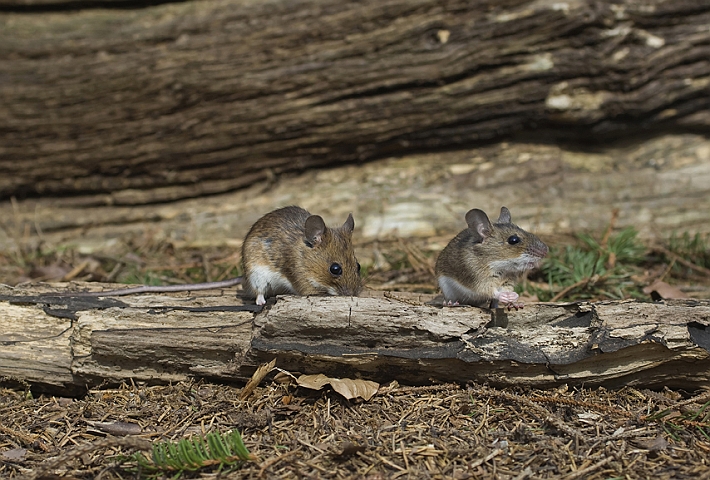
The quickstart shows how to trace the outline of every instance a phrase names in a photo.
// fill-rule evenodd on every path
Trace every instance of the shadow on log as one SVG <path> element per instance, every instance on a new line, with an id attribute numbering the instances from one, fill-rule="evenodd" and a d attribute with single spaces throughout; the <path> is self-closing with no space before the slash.
<path id="1" fill-rule="evenodd" d="M 200 377 L 225 382 L 248 380 L 258 364 L 277 358 L 277 366 L 293 372 L 322 373 L 337 377 L 360 377 L 381 382 L 394 381 L 416 385 L 434 382 L 477 382 L 500 386 L 554 387 L 560 384 L 615 387 L 620 386 L 698 388 L 710 383 L 710 301 L 679 301 L 660 303 L 625 301 L 572 304 L 533 304 L 520 311 L 489 310 L 470 307 L 442 308 L 422 302 L 429 299 L 410 294 L 372 292 L 367 297 L 280 297 L 258 313 L 258 307 L 243 304 L 233 291 L 166 295 L 148 295 L 120 298 L 58 296 L 55 289 L 44 287 L 0 290 L 0 312 L 5 320 L 0 327 L 0 377 L 28 383 L 39 390 L 74 396 L 97 384 L 134 380 L 157 384 Z"/>
<path id="2" fill-rule="evenodd" d="M 438 149 L 454 149 L 523 132 L 554 131 L 562 140 L 623 137 L 657 129 L 703 129 L 710 125 L 709 39 L 710 5 L 709 1 L 552 1 L 368 0 L 356 3 L 327 0 L 247 2 L 236 0 L 191 1 L 130 10 L 41 11 L 44 0 L 32 2 L 33 12 L 18 8 L 28 2 L 0 0 L 0 104 L 0 198 L 15 196 L 94 194 L 86 203 L 120 205 L 154 203 L 233 190 L 287 171 Z M 56 7 L 73 2 L 47 1 Z"/>

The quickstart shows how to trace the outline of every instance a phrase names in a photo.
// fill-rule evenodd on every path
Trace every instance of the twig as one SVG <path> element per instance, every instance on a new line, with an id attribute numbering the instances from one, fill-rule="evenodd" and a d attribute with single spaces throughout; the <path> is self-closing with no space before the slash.
<path id="1" fill-rule="evenodd" d="M 559 430 L 564 432 L 573 437 L 585 440 L 584 435 L 579 431 L 569 426 L 561 419 L 557 417 L 547 410 L 534 402 L 528 399 L 515 394 L 494 390 L 483 386 L 482 391 L 488 395 L 516 402 L 524 405 L 540 414 L 546 422 L 550 424 Z"/>
<path id="2" fill-rule="evenodd" d="M 260 466 L 261 467 L 259 472 L 258 477 L 263 477 L 267 469 L 274 466 L 276 464 L 297 453 L 299 453 L 302 451 L 299 449 L 295 449 L 280 455 L 278 455 L 270 459 L 264 461 Z"/>
<path id="3" fill-rule="evenodd" d="M 589 278 L 585 278 L 565 288 L 559 292 L 550 299 L 550 302 L 557 302 L 561 298 L 574 289 L 589 282 Z"/>
<path id="4" fill-rule="evenodd" d="M 572 480 L 583 477 L 592 472 L 605 465 L 609 463 L 613 460 L 613 457 L 608 457 L 590 466 L 580 470 L 574 472 L 565 477 L 564 476 L 565 480 Z"/>
<path id="5" fill-rule="evenodd" d="M 0 425 L 0 432 L 8 436 L 9 437 L 19 439 L 23 444 L 28 445 L 35 445 L 35 444 L 45 452 L 49 452 L 50 448 L 46 444 L 39 436 L 40 435 L 34 436 L 28 435 L 22 432 L 14 430 L 1 424 Z"/>
<path id="6" fill-rule="evenodd" d="M 652 252 L 653 251 L 664 254 L 670 257 L 677 262 L 689 268 L 704 274 L 710 277 L 710 269 L 697 265 L 691 262 L 684 259 L 675 253 L 663 247 L 659 246 L 656 246 L 652 248 Z"/>
<path id="7" fill-rule="evenodd" d="M 596 404 L 591 402 L 585 402 L 567 398 L 551 396 L 537 396 L 530 399 L 535 402 L 561 404 L 571 406 L 575 406 L 608 413 L 614 413 L 629 418 L 633 418 L 634 414 L 625 411 L 621 411 L 615 408 L 605 405 Z"/>
<path id="8" fill-rule="evenodd" d="M 706 391 L 698 395 L 689 399 L 674 404 L 673 407 L 679 407 L 684 406 L 695 403 L 702 404 L 710 400 L 710 391 Z"/>
<path id="9" fill-rule="evenodd" d="M 468 465 L 469 470 L 470 469 L 474 469 L 485 463 L 489 461 L 495 457 L 503 453 L 503 449 L 497 448 L 487 456 L 484 458 L 475 461 Z"/>
<path id="10" fill-rule="evenodd" d="M 593 272 L 590 276 L 583 279 L 579 281 L 574 284 L 567 287 L 555 295 L 550 299 L 550 302 L 555 302 L 564 296 L 572 290 L 576 288 L 584 285 L 585 286 L 591 282 L 594 279 L 594 283 L 596 283 L 600 280 L 603 280 L 607 275 L 597 276 L 596 280 L 594 278 L 597 273 Z M 595 264 L 595 270 L 598 263 L 598 258 Z"/>
<path id="11" fill-rule="evenodd" d="M 391 299 L 407 304 L 414 306 L 421 306 L 425 303 L 418 301 L 404 298 L 396 295 L 390 291 L 384 291 L 383 296 L 386 298 Z"/>
<path id="12" fill-rule="evenodd" d="M 611 219 L 603 236 L 600 243 L 600 247 L 605 250 L 607 249 L 608 243 L 609 238 L 618 218 L 619 210 L 618 208 L 614 208 L 611 213 L 612 213 Z"/>
<path id="13" fill-rule="evenodd" d="M 677 261 L 677 259 L 676 258 L 672 258 L 672 259 L 668 266 L 667 267 L 657 279 L 659 281 L 663 281 L 664 278 L 670 273 L 672 269 L 675 265 Z"/>
<path id="14" fill-rule="evenodd" d="M 390 387 L 381 387 L 378 392 L 380 394 L 403 394 L 427 392 L 433 392 L 449 390 L 459 390 L 462 388 L 457 384 L 444 384 L 440 385 L 422 386 L 401 387 L 397 387 L 390 389 Z"/>

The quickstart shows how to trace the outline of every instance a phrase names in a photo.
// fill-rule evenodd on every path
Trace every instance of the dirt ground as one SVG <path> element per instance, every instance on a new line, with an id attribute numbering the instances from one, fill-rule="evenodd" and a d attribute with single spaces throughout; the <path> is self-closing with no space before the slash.
<path id="1" fill-rule="evenodd" d="M 348 401 L 332 391 L 317 392 L 274 382 L 257 389 L 247 400 L 239 400 L 239 387 L 200 382 L 161 386 L 124 385 L 116 389 L 98 389 L 79 399 L 39 396 L 35 398 L 20 390 L 0 390 L 0 475 L 4 478 L 140 478 L 135 462 L 121 459 L 145 448 L 145 440 L 175 440 L 191 435 L 238 430 L 254 459 L 231 471 L 207 468 L 199 473 L 184 473 L 185 477 L 214 478 L 339 478 L 572 479 L 710 478 L 710 426 L 707 409 L 710 397 L 708 391 L 693 397 L 684 392 L 652 392 L 626 388 L 619 391 L 576 389 L 503 391 L 480 385 L 439 385 L 428 387 L 383 386 L 370 401 Z"/>

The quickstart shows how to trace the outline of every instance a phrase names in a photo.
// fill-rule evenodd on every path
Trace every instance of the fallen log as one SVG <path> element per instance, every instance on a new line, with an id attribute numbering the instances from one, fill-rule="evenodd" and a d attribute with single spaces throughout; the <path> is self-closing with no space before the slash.
<path id="1" fill-rule="evenodd" d="M 458 148 L 527 132 L 538 138 L 544 133 L 563 141 L 633 137 L 661 130 L 706 130 L 710 123 L 708 75 L 710 4 L 707 0 L 690 2 L 633 0 L 561 2 L 555 1 L 367 0 L 355 3 L 330 0 L 247 2 L 239 0 L 192 1 L 110 10 L 81 7 L 104 2 L 0 0 L 0 146 L 0 197 L 87 195 L 86 204 L 139 205 L 225 192 L 304 168 L 363 161 L 407 153 Z"/>
<path id="2" fill-rule="evenodd" d="M 277 358 L 277 366 L 292 372 L 321 373 L 336 377 L 360 377 L 381 382 L 395 380 L 407 384 L 475 381 L 500 386 L 552 387 L 562 385 L 698 388 L 710 384 L 710 301 L 671 301 L 660 303 L 617 301 L 594 303 L 532 304 L 519 311 L 490 310 L 471 307 L 442 308 L 428 302 L 432 296 L 375 292 L 363 297 L 280 297 L 262 309 L 236 298 L 235 291 L 142 295 L 118 298 L 57 295 L 58 289 L 42 286 L 22 288 L 0 287 L 0 346 L 0 378 L 27 383 L 36 389 L 74 396 L 97 384 L 127 381 L 162 383 L 198 377 L 221 382 L 241 382 L 249 378 L 259 364 Z"/>

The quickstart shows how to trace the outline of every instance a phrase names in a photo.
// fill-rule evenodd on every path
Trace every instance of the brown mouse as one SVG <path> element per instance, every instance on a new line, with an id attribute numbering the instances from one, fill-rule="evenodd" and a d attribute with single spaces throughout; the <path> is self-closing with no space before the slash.
<path id="1" fill-rule="evenodd" d="M 167 286 L 142 286 L 99 292 L 80 293 L 84 296 L 117 296 L 141 293 L 160 293 L 227 288 L 241 283 L 245 291 L 256 300 L 256 305 L 265 305 L 266 297 L 282 294 L 311 295 L 358 295 L 362 287 L 359 264 L 355 256 L 351 238 L 354 227 L 354 219 L 350 214 L 344 224 L 337 228 L 327 228 L 321 216 L 313 215 L 296 205 L 275 210 L 261 217 L 251 228 L 242 245 L 243 276 L 221 281 Z"/>
<path id="2" fill-rule="evenodd" d="M 444 249 L 438 257 L 435 270 L 438 283 L 443 293 L 446 305 L 464 304 L 468 305 L 497 307 L 499 301 L 509 308 L 522 308 L 522 303 L 517 302 L 519 296 L 513 290 L 523 273 L 538 266 L 541 261 L 548 253 L 548 247 L 535 235 L 524 230 L 512 223 L 511 215 L 507 207 L 502 207 L 499 217 L 495 223 L 491 223 L 487 215 L 481 209 L 471 209 L 465 216 L 468 228 L 459 233 Z"/>
<path id="3" fill-rule="evenodd" d="M 265 215 L 254 224 L 245 238 L 242 248 L 244 275 L 243 288 L 256 299 L 257 305 L 264 305 L 265 297 L 288 293 L 300 295 L 358 295 L 362 287 L 359 264 L 355 256 L 351 238 L 354 227 L 354 219 L 351 214 L 340 228 L 327 228 L 321 216 L 313 215 L 299 207 L 292 206 L 279 209 Z"/>

